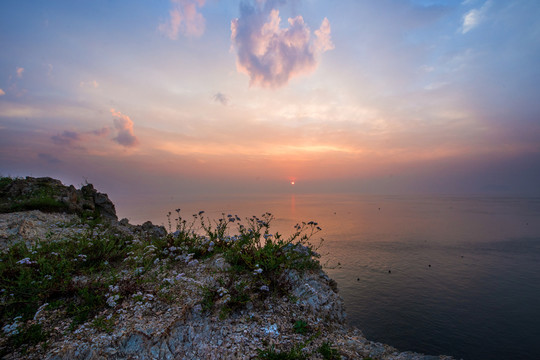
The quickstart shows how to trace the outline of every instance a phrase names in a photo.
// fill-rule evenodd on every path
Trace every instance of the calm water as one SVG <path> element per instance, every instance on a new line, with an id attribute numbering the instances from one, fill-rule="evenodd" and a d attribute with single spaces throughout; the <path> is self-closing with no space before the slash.
<path id="1" fill-rule="evenodd" d="M 339 195 L 286 195 L 278 196 L 211 197 L 207 199 L 187 200 L 170 199 L 158 204 L 147 203 L 129 213 L 118 212 L 135 223 L 147 220 L 166 225 L 166 212 L 180 207 L 185 217 L 203 209 L 211 218 L 230 213 L 245 217 L 270 212 L 277 216 L 271 230 L 290 235 L 294 224 L 300 221 L 318 221 L 323 228 L 324 246 L 321 250 L 330 267 L 326 270 L 339 284 L 340 292 L 345 301 L 350 323 L 360 328 L 369 339 L 390 344 L 404 351 L 409 350 L 432 354 L 447 354 L 466 359 L 540 359 L 540 214 L 540 199 L 431 196 L 422 197 Z"/>

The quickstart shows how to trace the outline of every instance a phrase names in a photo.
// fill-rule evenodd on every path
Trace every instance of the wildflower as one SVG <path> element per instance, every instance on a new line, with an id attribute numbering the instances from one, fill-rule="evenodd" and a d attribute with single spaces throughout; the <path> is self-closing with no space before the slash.
<path id="1" fill-rule="evenodd" d="M 19 332 L 18 328 L 20 324 L 19 323 L 20 318 L 21 320 L 21 316 L 18 316 L 13 319 L 14 320 L 13 324 L 9 324 L 5 325 L 2 329 L 7 336 L 10 336 L 19 334 Z"/>
<path id="2" fill-rule="evenodd" d="M 40 315 L 40 314 L 45 308 L 46 307 L 50 304 L 47 303 L 45 303 L 39 307 L 34 316 L 33 320 L 37 320 L 39 315 Z"/>
<path id="3" fill-rule="evenodd" d="M 182 279 L 183 276 L 184 278 L 185 274 L 183 273 L 179 273 L 181 274 L 176 275 L 175 279 L 178 280 Z"/>
<path id="4" fill-rule="evenodd" d="M 120 296 L 119 294 L 115 294 L 108 297 L 106 301 L 107 305 L 113 308 L 114 307 L 117 305 L 117 301 L 119 300 Z"/>
<path id="5" fill-rule="evenodd" d="M 35 261 L 31 261 L 30 258 L 25 258 L 23 259 L 22 259 L 16 262 L 19 264 L 28 265 L 29 265 L 37 263 Z"/>
<path id="6" fill-rule="evenodd" d="M 164 278 L 163 281 L 164 282 L 169 284 L 172 285 L 174 284 L 175 280 L 171 278 Z"/>
<path id="7" fill-rule="evenodd" d="M 273 234 L 264 234 L 265 241 L 266 240 L 269 238 L 273 237 Z"/>
<path id="8" fill-rule="evenodd" d="M 109 285 L 109 291 L 113 293 L 119 292 L 119 287 L 118 285 L 112 286 L 114 285 Z"/>
<path id="9" fill-rule="evenodd" d="M 228 294 L 228 290 L 222 287 L 220 287 L 217 292 L 220 297 L 222 297 L 227 294 Z"/>
<path id="10" fill-rule="evenodd" d="M 263 271 L 264 270 L 260 268 L 258 264 L 256 264 L 256 268 L 253 272 L 254 275 L 258 275 L 262 273 Z"/>
<path id="11" fill-rule="evenodd" d="M 259 290 L 268 292 L 269 291 L 270 291 L 269 287 L 266 285 L 262 285 L 264 286 L 261 286 Z"/>
<path id="12" fill-rule="evenodd" d="M 189 261 L 188 266 L 194 266 L 198 265 L 199 261 L 196 259 Z"/>

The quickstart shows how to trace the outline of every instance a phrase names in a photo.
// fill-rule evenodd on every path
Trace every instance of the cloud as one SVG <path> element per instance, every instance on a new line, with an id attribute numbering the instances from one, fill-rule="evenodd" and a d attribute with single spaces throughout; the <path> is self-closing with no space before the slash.
<path id="1" fill-rule="evenodd" d="M 44 153 L 40 153 L 38 154 L 38 158 L 40 161 L 44 161 L 50 164 L 58 164 L 63 162 L 51 154 Z"/>
<path id="2" fill-rule="evenodd" d="M 51 136 L 51 138 L 54 144 L 62 146 L 66 146 L 70 147 L 74 145 L 79 142 L 82 142 L 87 140 L 89 136 L 93 136 L 104 137 L 110 133 L 111 129 L 108 127 L 103 127 L 103 128 L 95 130 L 80 133 L 75 131 L 64 131 L 60 134 Z"/>
<path id="3" fill-rule="evenodd" d="M 114 118 L 114 126 L 117 132 L 117 136 L 113 140 L 119 144 L 126 147 L 132 147 L 138 145 L 139 142 L 133 131 L 133 121 L 129 117 L 114 109 L 110 110 Z"/>
<path id="4" fill-rule="evenodd" d="M 314 70 L 317 65 L 318 57 L 321 53 L 334 48 L 330 37 L 331 31 L 330 24 L 327 18 L 324 19 L 319 29 L 315 31 L 313 36 L 302 16 L 298 16 L 288 19 L 289 28 L 280 28 L 279 10 L 271 8 L 274 2 L 266 3 L 257 0 L 257 4 L 252 4 L 243 3 L 240 8 L 240 17 L 231 21 L 231 41 L 237 52 L 237 70 L 250 76 L 250 85 L 273 88 L 286 85 L 291 77 Z"/>
<path id="5" fill-rule="evenodd" d="M 91 131 L 91 134 L 98 136 L 105 136 L 109 134 L 110 132 L 110 128 L 108 127 L 103 127 L 103 128 L 96 130 Z"/>
<path id="6" fill-rule="evenodd" d="M 4 90 L 0 88 L 0 96 L 2 96 L 6 94 Z"/>
<path id="7" fill-rule="evenodd" d="M 83 139 L 82 138 L 80 134 L 76 132 L 72 131 L 65 131 L 59 135 L 55 135 L 51 137 L 54 143 L 58 145 L 69 146 L 74 145 L 72 144 L 79 141 Z"/>
<path id="8" fill-rule="evenodd" d="M 477 9 L 473 9 L 466 13 L 463 17 L 463 22 L 461 31 L 463 35 L 476 27 L 485 19 L 487 11 L 491 5 L 491 0 L 487 0 L 481 8 Z"/>
<path id="9" fill-rule="evenodd" d="M 158 30 L 172 40 L 177 40 L 179 32 L 188 37 L 199 37 L 205 32 L 205 19 L 199 11 L 198 13 L 198 8 L 202 8 L 206 0 L 171 0 L 172 8 L 169 12 L 170 17 L 168 21 L 159 25 Z"/>
<path id="10" fill-rule="evenodd" d="M 229 100 L 228 96 L 220 92 L 217 92 L 213 97 L 214 101 L 221 103 L 223 105 L 228 105 Z"/>
<path id="11" fill-rule="evenodd" d="M 99 87 L 99 83 L 95 80 L 91 80 L 93 81 L 86 81 L 88 82 L 82 81 L 80 82 L 79 86 L 82 87 L 90 87 L 97 88 Z"/>
<path id="12" fill-rule="evenodd" d="M 17 72 L 17 77 L 22 78 L 23 74 L 25 70 L 25 69 L 21 67 L 17 67 L 16 74 Z"/>

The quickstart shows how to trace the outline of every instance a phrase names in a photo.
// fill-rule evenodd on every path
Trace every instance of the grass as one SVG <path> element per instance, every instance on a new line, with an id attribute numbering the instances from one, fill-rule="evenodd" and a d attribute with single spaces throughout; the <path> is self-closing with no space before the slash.
<path id="1" fill-rule="evenodd" d="M 318 349 L 318 351 L 322 356 L 324 360 L 336 360 L 341 359 L 340 354 L 339 356 L 339 351 L 335 348 L 333 346 L 330 342 L 323 342 L 323 343 Z"/>
<path id="2" fill-rule="evenodd" d="M 302 345 L 297 345 L 291 349 L 287 351 L 282 351 L 276 350 L 274 346 L 271 347 L 264 350 L 258 350 L 258 354 L 257 359 L 266 360 L 304 360 L 308 358 L 306 354 L 302 352 Z"/>
<path id="3" fill-rule="evenodd" d="M 293 331 L 298 334 L 304 335 L 308 333 L 309 329 L 309 327 L 308 323 L 303 320 L 297 320 L 293 325 Z"/>
<path id="4" fill-rule="evenodd" d="M 43 239 L 31 247 L 22 242 L 14 245 L 0 255 L 0 328 L 9 330 L 12 325 L 17 330 L 9 333 L 4 330 L 7 340 L 0 344 L 0 357 L 15 350 L 22 351 L 30 346 L 47 343 L 48 331 L 33 319 L 38 310 L 54 310 L 64 314 L 71 324 L 69 330 L 74 331 L 79 325 L 90 322 L 95 329 L 106 332 L 112 331 L 112 320 L 103 316 L 104 310 L 117 308 L 125 299 L 142 296 L 140 290 L 152 286 L 158 299 L 167 302 L 175 301 L 175 296 L 168 292 L 169 283 L 157 283 L 159 273 L 165 273 L 176 263 L 197 262 L 219 254 L 231 265 L 219 282 L 219 286 L 203 288 L 201 304 L 205 312 L 217 311 L 221 319 L 244 307 L 249 302 L 286 291 L 280 282 L 280 275 L 288 269 L 304 270 L 320 268 L 316 249 L 308 240 L 321 229 L 313 222 L 298 224 L 293 234 L 285 240 L 280 234 L 270 234 L 269 229 L 273 216 L 267 213 L 259 217 L 249 217 L 244 225 L 238 216 L 228 215 L 214 221 L 204 217 L 204 211 L 194 215 L 189 221 L 182 218 L 177 210 L 176 231 L 172 232 L 169 213 L 170 234 L 164 237 L 139 239 L 118 233 L 109 223 L 96 219 L 84 219 L 86 230 L 70 239 L 57 240 Z M 261 353 L 264 359 L 301 359 L 301 352 L 293 352 L 286 355 L 270 351 Z M 0 185 L 8 182 L 2 178 Z"/>
<path id="5" fill-rule="evenodd" d="M 19 196 L 1 204 L 0 205 L 0 213 L 35 210 L 40 210 L 46 212 L 60 212 L 68 210 L 68 205 L 58 200 L 54 197 L 55 191 L 51 186 L 42 186 L 41 188 L 31 193 Z M 17 180 L 9 177 L 0 177 L 0 192 L 3 192 L 5 188 L 15 180 Z"/>

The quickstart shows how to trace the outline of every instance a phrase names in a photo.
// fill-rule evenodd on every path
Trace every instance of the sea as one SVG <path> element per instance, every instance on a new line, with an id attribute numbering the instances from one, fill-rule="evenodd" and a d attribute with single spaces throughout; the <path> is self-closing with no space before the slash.
<path id="1" fill-rule="evenodd" d="M 319 249 L 326 272 L 336 281 L 345 304 L 349 323 L 359 328 L 369 340 L 390 344 L 402 351 L 413 351 L 433 355 L 443 354 L 465 359 L 540 359 L 540 198 L 431 195 L 388 196 L 349 194 L 288 194 L 205 196 L 168 198 L 117 209 L 121 217 L 127 217 L 133 223 L 141 223 L 147 220 L 170 227 L 167 214 L 171 210 L 172 231 L 175 225 L 176 209 L 180 209 L 180 215 L 189 220 L 193 214 L 203 210 L 212 220 L 230 214 L 244 218 L 269 212 L 275 216 L 269 230 L 287 236 L 292 234 L 295 223 L 314 221 L 323 229 L 310 239 L 313 244 L 323 243 Z"/>

